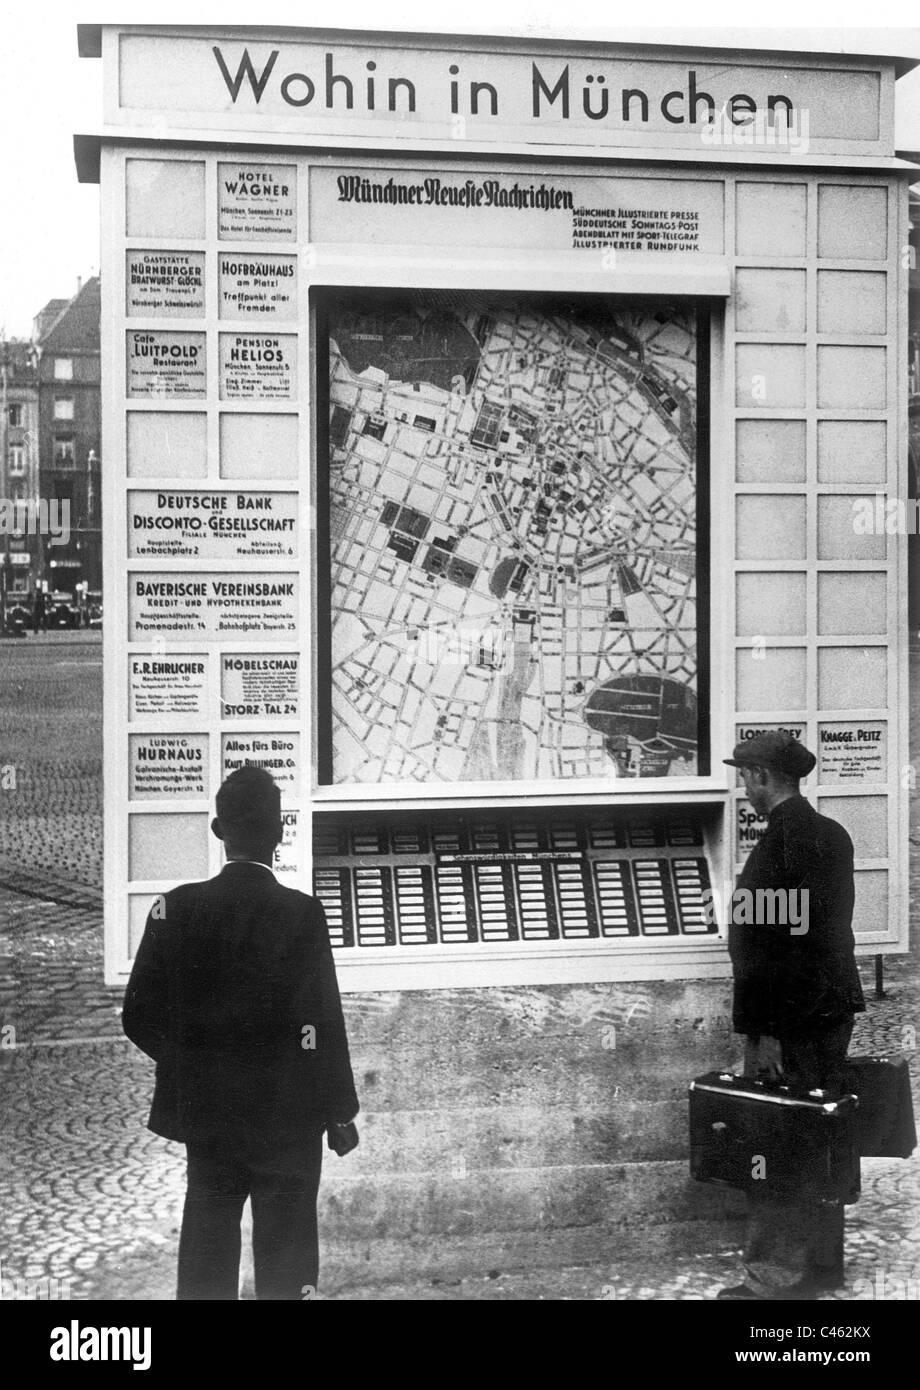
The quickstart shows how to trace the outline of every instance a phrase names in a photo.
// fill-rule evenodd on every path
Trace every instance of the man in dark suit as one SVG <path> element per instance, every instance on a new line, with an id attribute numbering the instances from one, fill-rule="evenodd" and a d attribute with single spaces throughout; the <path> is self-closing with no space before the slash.
<path id="1" fill-rule="evenodd" d="M 816 757 L 791 735 L 771 730 L 739 743 L 726 763 L 739 768 L 751 807 L 768 821 L 765 831 L 744 866 L 733 895 L 728 944 L 734 973 L 733 1028 L 746 1037 L 745 1075 L 783 1078 L 795 1087 L 844 1089 L 844 1067 L 855 1014 L 866 1008 L 855 959 L 852 923 L 854 903 L 853 844 L 842 825 L 818 813 L 799 792 L 799 781 L 814 769 Z M 723 1298 L 811 1298 L 844 1285 L 844 1207 L 808 1203 L 778 1204 L 754 1190 L 751 1201 L 746 1254 L 747 1283 L 720 1292 Z M 763 904 L 783 905 L 783 913 L 756 911 L 758 892 Z M 754 915 L 743 909 L 753 903 Z"/>
<path id="2" fill-rule="evenodd" d="M 148 918 L 126 992 L 122 1023 L 127 1036 L 156 1062 L 156 1085 L 148 1127 L 158 1134 L 187 1144 L 188 1178 L 178 1258 L 178 1299 L 238 1299 L 241 1219 L 245 1198 L 251 1197 L 256 1298 L 265 1299 L 312 1298 L 318 1280 L 317 1202 L 324 1130 L 340 1156 L 359 1142 L 353 1121 L 358 1109 L 334 964 L 322 907 L 316 899 L 278 884 L 270 866 L 283 834 L 278 787 L 268 772 L 247 765 L 230 775 L 218 790 L 212 832 L 223 841 L 228 862 L 215 879 L 178 886 L 158 900 Z"/>

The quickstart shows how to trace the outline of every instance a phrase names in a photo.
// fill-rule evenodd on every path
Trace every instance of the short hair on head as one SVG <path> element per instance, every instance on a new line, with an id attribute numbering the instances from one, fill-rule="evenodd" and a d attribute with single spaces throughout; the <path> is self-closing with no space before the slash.
<path id="1" fill-rule="evenodd" d="M 280 791 L 272 775 L 265 769 L 251 765 L 246 765 L 231 773 L 219 787 L 215 801 L 216 814 L 226 838 L 235 841 L 252 842 L 269 836 L 276 830 L 280 812 Z"/>

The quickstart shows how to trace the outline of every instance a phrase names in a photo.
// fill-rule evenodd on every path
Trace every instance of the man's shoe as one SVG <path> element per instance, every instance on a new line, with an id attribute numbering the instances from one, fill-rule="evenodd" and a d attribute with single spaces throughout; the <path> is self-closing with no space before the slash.
<path id="1" fill-rule="evenodd" d="M 726 1301 L 762 1301 L 770 1296 L 759 1293 L 746 1284 L 726 1287 L 717 1292 L 716 1299 Z"/>

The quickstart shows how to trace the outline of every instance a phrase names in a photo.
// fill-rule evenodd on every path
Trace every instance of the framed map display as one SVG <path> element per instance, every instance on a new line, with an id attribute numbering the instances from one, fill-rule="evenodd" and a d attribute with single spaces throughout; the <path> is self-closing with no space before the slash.
<path id="1" fill-rule="evenodd" d="M 328 376 L 319 384 L 326 435 L 318 476 L 320 580 L 320 784 L 425 783 L 693 776 L 707 771 L 704 475 L 707 450 L 697 411 L 698 387 L 708 369 L 704 318 L 690 301 L 362 290 L 323 295 L 317 323 L 328 346 Z"/>

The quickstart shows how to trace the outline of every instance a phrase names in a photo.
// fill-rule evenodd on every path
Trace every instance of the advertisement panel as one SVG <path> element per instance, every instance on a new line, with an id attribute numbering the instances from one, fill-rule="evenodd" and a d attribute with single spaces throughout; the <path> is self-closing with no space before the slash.
<path id="1" fill-rule="evenodd" d="M 155 398 L 204 398 L 206 394 L 206 342 L 204 333 L 151 330 L 132 330 L 127 333 L 127 396 L 132 399 Z"/>
<path id="2" fill-rule="evenodd" d="M 240 653 L 224 654 L 221 659 L 221 713 L 224 720 L 246 718 L 298 718 L 300 711 L 300 655 L 296 652 L 270 654 Z"/>
<path id="3" fill-rule="evenodd" d="M 129 657 L 129 718 L 132 722 L 174 716 L 204 717 L 207 711 L 207 657 L 203 654 L 167 654 L 163 652 L 135 653 Z"/>
<path id="4" fill-rule="evenodd" d="M 225 253 L 219 256 L 219 314 L 224 319 L 292 319 L 296 313 L 297 288 L 296 257 L 292 256 Z"/>
<path id="5" fill-rule="evenodd" d="M 360 238 L 368 243 L 482 246 L 513 245 L 520 248 L 633 252 L 721 254 L 724 246 L 723 183 L 716 181 L 629 177 L 604 178 L 555 175 L 538 178 L 434 168 L 387 170 L 349 167 L 313 167 L 310 176 L 311 235 L 319 242 L 348 243 L 355 239 L 355 218 L 360 218 Z"/>
<path id="6" fill-rule="evenodd" d="M 203 734 L 144 733 L 130 735 L 130 799 L 198 799 L 208 796 L 208 736 Z"/>
<path id="7" fill-rule="evenodd" d="M 205 311 L 205 257 L 203 252 L 174 252 L 143 250 L 132 250 L 127 253 L 126 283 L 127 315 L 133 317 L 203 318 Z"/>
<path id="8" fill-rule="evenodd" d="M 299 597 L 299 576 L 295 574 L 254 572 L 245 574 L 170 572 L 131 572 L 128 578 L 129 602 L 129 641 L 144 641 L 158 635 L 170 640 L 217 642 L 244 638 L 259 642 L 271 642 L 281 636 L 289 639 L 296 634 Z"/>
<path id="9" fill-rule="evenodd" d="M 241 767 L 250 765 L 263 768 L 270 772 L 281 790 L 282 800 L 287 801 L 298 796 L 300 788 L 300 736 L 295 733 L 282 732 L 269 734 L 234 732 L 222 735 L 222 779 Z"/>
<path id="10" fill-rule="evenodd" d="M 220 334 L 219 363 L 221 400 L 290 400 L 296 397 L 295 383 L 297 368 L 297 339 L 292 335 L 283 336 L 259 333 L 231 334 Z"/>
<path id="11" fill-rule="evenodd" d="M 221 560 L 296 557 L 298 550 L 298 497 L 296 493 L 244 491 L 222 491 L 135 490 L 128 494 L 129 555 L 133 558 L 210 559 Z"/>
<path id="12" fill-rule="evenodd" d="M 218 164 L 218 235 L 221 240 L 274 242 L 295 240 L 297 233 L 296 206 L 296 166 L 241 162 Z"/>

